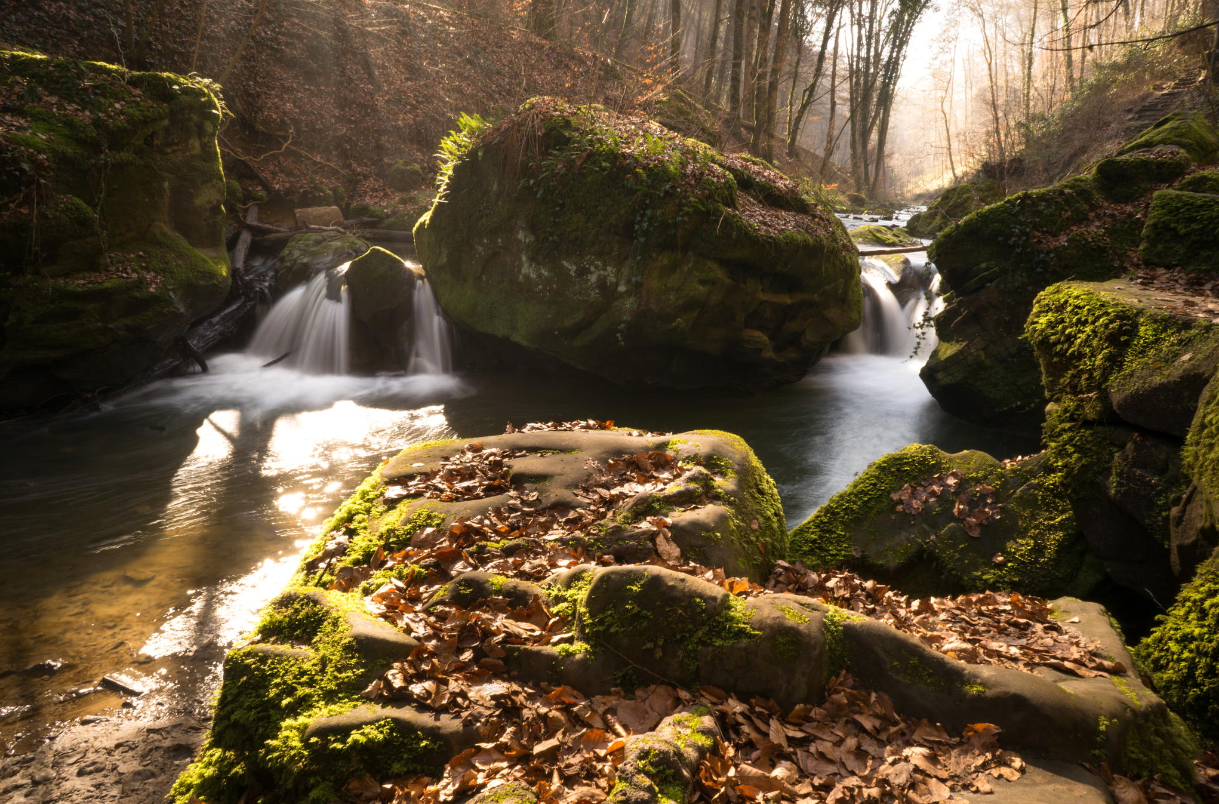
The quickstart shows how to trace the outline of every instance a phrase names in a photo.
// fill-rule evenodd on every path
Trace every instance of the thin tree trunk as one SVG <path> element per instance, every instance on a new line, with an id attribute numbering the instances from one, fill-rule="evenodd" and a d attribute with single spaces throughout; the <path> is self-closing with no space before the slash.
<path id="1" fill-rule="evenodd" d="M 712 85 L 716 62 L 715 54 L 720 33 L 721 19 L 723 0 L 715 0 L 714 12 L 710 37 L 706 53 L 705 75 L 703 80 L 702 95 L 705 103 L 710 100 Z"/>
<path id="2" fill-rule="evenodd" d="M 774 133 L 779 92 L 780 72 L 786 56 L 786 49 L 791 8 L 791 0 L 782 0 L 778 25 L 766 96 L 764 123 L 761 140 L 760 138 L 762 156 L 769 161 L 774 160 Z"/>
<path id="3" fill-rule="evenodd" d="M 195 43 L 192 58 L 190 70 L 194 72 L 197 66 L 199 52 L 204 29 L 209 4 L 211 0 L 203 0 L 198 23 Z"/>
<path id="4" fill-rule="evenodd" d="M 164 5 L 165 0 L 156 0 L 148 23 L 143 32 L 132 56 L 133 61 L 140 61 L 145 57 L 148 45 L 153 34 L 159 27 L 160 20 Z"/>
<path id="5" fill-rule="evenodd" d="M 1073 95 L 1075 88 L 1075 80 L 1072 51 L 1072 34 L 1070 17 L 1069 0 L 1060 0 L 1060 6 L 1062 26 L 1062 44 L 1065 63 L 1065 69 L 1068 93 Z"/>
<path id="6" fill-rule="evenodd" d="M 134 28 L 134 0 L 124 0 L 124 30 L 126 45 L 127 54 L 133 54 L 135 49 Z"/>
<path id="7" fill-rule="evenodd" d="M 829 117 L 827 126 L 825 146 L 819 168 L 819 183 L 824 185 L 832 152 L 835 146 L 834 130 L 837 110 L 837 68 L 839 49 L 839 30 L 835 29 L 833 53 L 831 67 L 831 77 L 829 95 Z"/>
<path id="8" fill-rule="evenodd" d="M 625 0 L 623 16 L 622 22 L 617 39 L 615 43 L 614 54 L 614 58 L 617 59 L 621 57 L 623 48 L 629 36 L 630 27 L 632 27 L 636 4 L 636 0 Z"/>
<path id="9" fill-rule="evenodd" d="M 743 54 L 742 119 L 752 124 L 755 118 L 754 108 L 756 83 L 756 66 L 758 38 L 758 20 L 761 15 L 760 4 L 766 0 L 748 0 L 747 16 L 745 28 L 745 49 Z"/>
<path id="10" fill-rule="evenodd" d="M 534 33 L 544 39 L 555 41 L 558 35 L 557 22 L 556 0 L 531 0 L 530 12 L 531 20 L 531 27 Z"/>
<path id="11" fill-rule="evenodd" d="M 795 94 L 798 82 L 805 44 L 802 37 L 796 36 L 796 42 L 797 46 L 796 57 L 789 89 L 786 107 L 785 121 L 788 129 L 794 112 L 795 102 Z M 792 13 L 797 13 L 797 9 Z"/>
<path id="12" fill-rule="evenodd" d="M 670 0 L 670 71 L 675 81 L 679 79 L 681 71 L 680 61 L 682 41 L 682 15 L 681 0 Z"/>
<path id="13" fill-rule="evenodd" d="M 733 22 L 732 53 L 729 89 L 729 106 L 733 117 L 739 119 L 741 114 L 741 85 L 744 50 L 746 4 L 750 0 L 735 0 L 735 6 Z"/>
<path id="14" fill-rule="evenodd" d="M 811 81 L 803 91 L 800 105 L 794 117 L 789 120 L 788 133 L 787 156 L 794 159 L 796 155 L 797 144 L 800 130 L 808 111 L 815 99 L 816 90 L 822 74 L 830 36 L 832 29 L 835 39 L 835 55 L 837 52 L 838 30 L 835 24 L 837 14 L 841 6 L 841 2 L 831 2 L 827 15 L 820 48 Z"/>
<path id="15" fill-rule="evenodd" d="M 1033 0 L 1033 6 L 1031 16 L 1025 60 L 1025 67 L 1023 87 L 1023 107 L 1026 144 L 1030 135 L 1031 115 L 1031 102 L 1033 86 L 1033 72 L 1037 18 L 1039 11 L 1039 0 Z"/>
<path id="16" fill-rule="evenodd" d="M 269 4 L 269 0 L 262 0 L 255 16 L 230 60 L 219 80 L 220 85 L 224 85 L 243 54 L 254 31 L 264 17 L 267 8 Z"/>
<path id="17" fill-rule="evenodd" d="M 767 68 L 770 48 L 770 35 L 775 7 L 775 0 L 767 0 L 764 11 L 759 15 L 758 35 L 754 66 L 752 70 L 754 90 L 752 107 L 754 128 L 752 134 L 750 149 L 754 155 L 759 155 L 762 141 L 762 130 L 766 113 L 768 84 Z"/>

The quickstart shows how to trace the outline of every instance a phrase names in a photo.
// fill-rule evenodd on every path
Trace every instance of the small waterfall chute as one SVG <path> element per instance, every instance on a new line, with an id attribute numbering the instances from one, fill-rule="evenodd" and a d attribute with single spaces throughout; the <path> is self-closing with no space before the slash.
<path id="1" fill-rule="evenodd" d="M 407 370 L 408 375 L 443 375 L 452 373 L 452 346 L 453 338 L 451 325 L 444 316 L 426 277 L 420 276 L 417 280 L 413 303 L 412 329 Z"/>
<path id="2" fill-rule="evenodd" d="M 919 291 L 903 304 L 894 293 L 894 287 L 901 278 L 883 261 L 873 258 L 861 258 L 861 281 L 864 293 L 863 315 L 860 327 L 843 338 L 840 344 L 843 351 L 852 354 L 873 354 L 910 357 L 916 353 L 926 355 L 935 347 L 937 339 L 928 321 L 943 307 L 939 293 L 940 277 L 930 264 L 915 267 L 921 278 Z"/>
<path id="3" fill-rule="evenodd" d="M 250 354 L 271 360 L 283 357 L 281 365 L 310 374 L 346 374 L 349 366 L 350 307 L 347 288 L 343 275 L 348 265 L 316 274 L 305 284 L 290 291 L 274 305 L 259 325 L 248 350 Z"/>

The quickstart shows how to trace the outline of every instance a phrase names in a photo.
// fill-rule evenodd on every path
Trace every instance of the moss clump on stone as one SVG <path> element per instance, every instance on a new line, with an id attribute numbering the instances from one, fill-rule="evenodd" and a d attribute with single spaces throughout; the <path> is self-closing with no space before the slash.
<path id="1" fill-rule="evenodd" d="M 849 231 L 852 240 L 858 244 L 891 247 L 916 246 L 921 245 L 921 241 L 912 235 L 904 228 L 897 228 L 891 229 L 884 226 L 870 224 L 858 227 Z"/>
<path id="2" fill-rule="evenodd" d="M 1005 194 L 1000 184 L 993 180 L 985 180 L 978 182 L 968 182 L 945 190 L 936 200 L 929 204 L 927 210 L 911 216 L 905 227 L 911 234 L 924 237 L 934 237 L 949 226 L 959 222 L 971 213 L 1002 200 Z"/>
<path id="3" fill-rule="evenodd" d="M 949 455 L 929 445 L 913 445 L 877 460 L 843 491 L 836 495 L 793 531 L 789 560 L 798 559 L 815 568 L 846 566 L 896 585 L 911 595 L 945 594 L 1001 588 L 1051 596 L 1090 587 L 1096 581 L 1085 562 L 1086 550 L 1058 475 L 1040 458 L 1007 469 L 986 453 L 970 451 Z M 937 474 L 946 475 L 954 470 L 963 473 L 958 490 L 945 490 L 919 514 L 901 512 L 892 496 L 908 484 L 924 484 Z M 961 492 L 978 501 L 973 490 L 980 486 L 992 487 L 1000 516 L 981 526 L 979 537 L 969 536 L 953 510 Z"/>
<path id="4" fill-rule="evenodd" d="M 356 259 L 370 250 L 370 243 L 350 235 L 337 235 L 333 233 L 311 232 L 296 235 L 290 239 L 279 256 L 276 271 L 276 284 L 282 290 L 308 281 L 318 272 L 325 271 Z"/>
<path id="5" fill-rule="evenodd" d="M 1180 267 L 1193 272 L 1219 272 L 1219 195 L 1164 190 L 1154 193 L 1138 255 L 1147 263 L 1167 267 Z"/>
<path id="6" fill-rule="evenodd" d="M 1152 677 L 1156 689 L 1168 704 L 1209 739 L 1219 738 L 1219 553 L 1199 567 L 1193 579 L 1182 588 L 1167 614 L 1159 617 L 1155 628 L 1134 650 L 1142 669 Z"/>
<path id="7" fill-rule="evenodd" d="M 1121 156 L 1142 150 L 1174 146 L 1182 148 L 1194 162 L 1210 165 L 1219 159 L 1219 131 L 1202 113 L 1194 111 L 1172 113 L 1163 118 L 1137 137 L 1124 145 L 1116 153 Z"/>

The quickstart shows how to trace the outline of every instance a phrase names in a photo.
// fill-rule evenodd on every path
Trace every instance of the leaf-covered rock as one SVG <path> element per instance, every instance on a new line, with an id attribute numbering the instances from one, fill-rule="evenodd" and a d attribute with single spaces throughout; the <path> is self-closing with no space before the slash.
<path id="1" fill-rule="evenodd" d="M 225 186 L 216 139 L 220 109 L 211 85 L 169 73 L 131 72 L 115 66 L 0 50 L 0 98 L 6 114 L 0 134 L 0 195 L 7 199 L 0 220 L 0 408 L 37 406 L 123 385 L 150 367 L 191 323 L 220 306 L 231 282 L 222 229 Z"/>
<path id="2" fill-rule="evenodd" d="M 794 183 L 757 160 L 720 154 L 704 144 L 681 137 L 648 120 L 539 97 L 495 127 L 467 131 L 454 140 L 437 202 L 414 230 L 417 249 L 442 306 L 458 323 L 551 355 L 577 367 L 615 379 L 678 386 L 736 385 L 767 386 L 798 379 L 838 336 L 857 328 L 863 306 L 854 247 L 840 222 L 827 210 L 803 196 Z"/>

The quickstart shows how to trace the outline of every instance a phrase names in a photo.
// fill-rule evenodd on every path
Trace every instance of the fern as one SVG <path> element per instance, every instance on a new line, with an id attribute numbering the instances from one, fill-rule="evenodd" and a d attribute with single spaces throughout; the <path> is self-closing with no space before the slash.
<path id="1" fill-rule="evenodd" d="M 458 118 L 457 127 L 441 140 L 437 156 L 440 167 L 436 182 L 438 199 L 443 199 L 453 170 L 458 161 L 468 153 L 477 138 L 493 124 L 477 114 L 462 113 Z"/>

